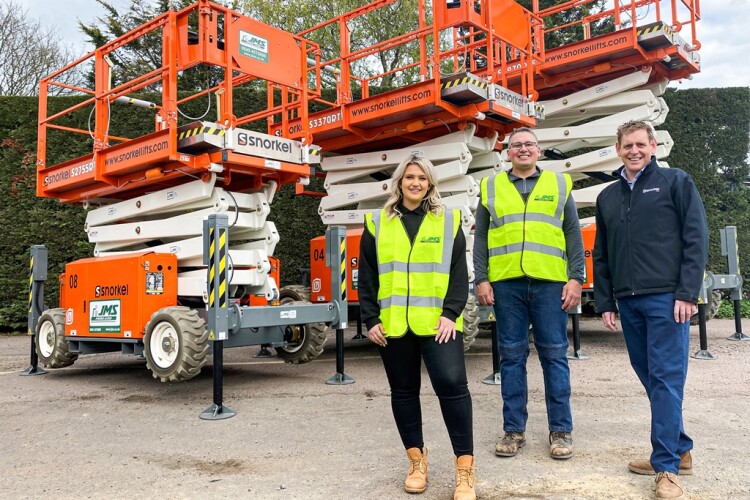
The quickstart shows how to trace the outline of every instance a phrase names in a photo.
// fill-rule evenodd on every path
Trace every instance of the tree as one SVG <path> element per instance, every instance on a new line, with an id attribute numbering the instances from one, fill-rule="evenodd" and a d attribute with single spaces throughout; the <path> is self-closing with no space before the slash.
<path id="1" fill-rule="evenodd" d="M 12 0 L 0 0 L 0 95 L 9 95 L 26 96 L 37 95 L 39 82 L 45 76 L 75 60 L 74 50 L 63 43 L 54 28 L 43 28 L 38 21 L 28 17 L 28 9 L 24 10 Z M 79 71 L 72 70 L 63 74 L 56 80 L 63 83 L 78 85 L 83 79 Z M 48 90 L 51 95 L 67 94 L 71 92 L 61 87 L 55 87 Z"/>
<path id="2" fill-rule="evenodd" d="M 586 2 L 572 2 L 570 7 L 560 12 L 544 18 L 545 28 L 547 29 L 557 26 L 563 26 L 580 21 L 590 16 L 603 12 L 607 7 L 607 0 L 590 0 Z M 547 50 L 584 39 L 583 24 L 576 23 L 564 28 L 545 34 L 545 49 Z M 604 17 L 588 23 L 589 36 L 593 36 L 614 31 L 614 20 L 610 17 Z M 570 0 L 539 0 L 539 11 L 568 2 Z M 532 0 L 515 0 L 527 10 L 532 10 Z"/>

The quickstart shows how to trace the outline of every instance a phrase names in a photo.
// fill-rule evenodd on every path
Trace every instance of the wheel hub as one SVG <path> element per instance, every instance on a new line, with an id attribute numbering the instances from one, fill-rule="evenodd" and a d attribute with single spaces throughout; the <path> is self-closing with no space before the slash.
<path id="1" fill-rule="evenodd" d="M 175 343 L 173 338 L 169 336 L 163 338 L 162 343 L 162 348 L 163 352 L 168 353 L 170 353 L 174 351 L 175 347 Z"/>

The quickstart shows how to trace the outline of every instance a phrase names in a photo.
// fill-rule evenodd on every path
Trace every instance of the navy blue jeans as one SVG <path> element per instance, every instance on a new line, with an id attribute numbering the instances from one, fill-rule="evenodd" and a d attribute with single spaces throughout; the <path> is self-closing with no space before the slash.
<path id="1" fill-rule="evenodd" d="M 441 344 L 437 343 L 434 336 L 418 336 L 409 332 L 401 338 L 387 338 L 388 345 L 379 349 L 391 390 L 391 405 L 398 430 L 405 448 L 424 448 L 420 399 L 421 375 L 421 365 L 423 360 L 435 393 L 438 397 L 443 418 L 456 456 L 473 455 L 472 402 L 468 387 L 463 346 L 463 335 L 458 331 L 455 339 Z"/>
<path id="2" fill-rule="evenodd" d="M 651 435 L 652 453 L 650 461 L 655 471 L 677 473 L 681 454 L 693 448 L 693 440 L 683 432 L 682 405 L 689 356 L 689 322 L 677 323 L 674 319 L 674 293 L 661 293 L 635 296 L 618 299 L 622 326 L 631 364 L 646 391 L 651 406 Z"/>
<path id="3" fill-rule="evenodd" d="M 527 408 L 528 394 L 526 362 L 530 352 L 528 334 L 529 323 L 534 327 L 534 341 L 543 372 L 549 432 L 572 432 L 570 373 L 566 355 L 568 346 L 567 331 L 567 312 L 561 309 L 563 283 L 521 278 L 492 283 L 495 304 L 496 326 L 499 338 L 501 389 L 503 401 L 504 432 L 525 432 L 528 415 Z"/>

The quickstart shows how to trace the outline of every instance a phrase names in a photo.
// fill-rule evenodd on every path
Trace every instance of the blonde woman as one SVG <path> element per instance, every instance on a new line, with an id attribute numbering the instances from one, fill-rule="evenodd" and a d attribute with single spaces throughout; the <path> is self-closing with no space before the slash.
<path id="1" fill-rule="evenodd" d="M 358 289 L 362 320 L 367 326 L 369 338 L 378 346 L 390 387 L 392 410 L 410 465 L 403 489 L 410 493 L 423 493 L 427 486 L 427 449 L 424 445 L 420 402 L 421 364 L 423 360 L 437 396 L 455 455 L 456 475 L 455 499 L 475 499 L 471 395 L 468 388 L 464 358 L 461 315 L 468 295 L 468 274 L 465 254 L 466 244 L 458 210 L 445 210 L 438 193 L 431 161 L 414 154 L 399 165 L 392 176 L 392 192 L 383 209 L 366 217 L 365 230 L 361 239 Z"/>

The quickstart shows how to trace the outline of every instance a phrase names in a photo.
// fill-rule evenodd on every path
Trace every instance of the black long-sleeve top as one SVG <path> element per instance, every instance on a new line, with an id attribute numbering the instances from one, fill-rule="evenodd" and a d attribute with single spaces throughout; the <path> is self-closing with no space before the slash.
<path id="1" fill-rule="evenodd" d="M 366 227 L 363 232 L 360 244 L 358 287 L 361 320 L 369 330 L 376 325 L 381 322 L 379 318 L 380 310 L 377 298 L 379 283 L 377 252 L 375 237 Z M 443 305 L 442 316 L 454 322 L 461 314 L 465 306 L 469 292 L 468 271 L 466 257 L 466 241 L 463 232 L 460 228 L 454 240 L 452 253 L 448 289 Z M 399 203 L 397 208 L 412 245 L 426 213 L 421 205 L 412 212 Z"/>

